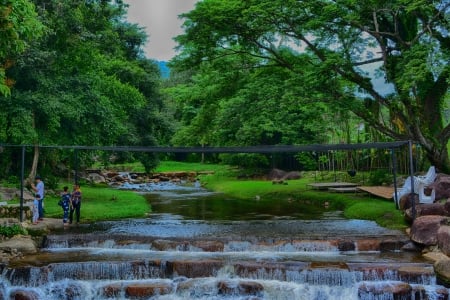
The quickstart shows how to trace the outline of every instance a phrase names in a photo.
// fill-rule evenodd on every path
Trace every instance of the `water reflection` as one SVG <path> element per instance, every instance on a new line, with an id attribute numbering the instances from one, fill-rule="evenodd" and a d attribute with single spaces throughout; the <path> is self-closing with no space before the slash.
<path id="1" fill-rule="evenodd" d="M 178 189 L 174 190 L 158 190 L 144 195 L 152 204 L 152 209 L 155 213 L 162 214 L 180 215 L 184 220 L 268 220 L 291 219 L 329 219 L 330 217 L 342 219 L 342 212 L 331 212 L 323 206 L 311 204 L 307 204 L 297 201 L 292 201 L 273 199 L 235 199 L 220 193 L 216 193 L 201 189 Z"/>

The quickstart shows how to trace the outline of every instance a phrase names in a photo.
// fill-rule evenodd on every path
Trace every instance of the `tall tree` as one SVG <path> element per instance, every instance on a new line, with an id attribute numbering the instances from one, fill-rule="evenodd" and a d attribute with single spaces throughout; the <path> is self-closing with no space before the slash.
<path id="1" fill-rule="evenodd" d="M 20 78 L 13 89 L 10 97 L 0 97 L 0 105 L 6 107 L 4 126 L 0 127 L 0 134 L 7 142 L 15 144 L 78 145 L 148 145 L 149 136 L 157 136 L 164 135 L 154 123 L 159 123 L 159 119 L 149 117 L 143 122 L 138 122 L 134 114 L 139 111 L 147 115 L 151 112 L 155 115 L 163 108 L 159 95 L 159 74 L 155 63 L 143 57 L 141 48 L 147 37 L 142 29 L 125 21 L 126 7 L 121 1 L 43 0 L 35 0 L 37 9 L 48 30 L 43 38 L 38 41 L 26 52 L 9 72 L 14 78 Z M 36 146 L 33 167 L 39 157 L 39 148 Z M 140 135 L 140 130 L 147 132 L 145 137 Z M 33 176 L 36 170 L 32 169 L 29 176 Z M 151 142 L 158 143 L 156 138 Z"/>
<path id="2" fill-rule="evenodd" d="M 226 56 L 239 56 L 246 55 L 260 58 L 258 64 L 273 65 L 289 70 L 304 82 L 309 82 L 314 90 L 321 93 L 312 93 L 316 101 L 328 102 L 337 107 L 348 109 L 363 119 L 369 125 L 390 138 L 400 140 L 410 139 L 420 144 L 430 162 L 444 172 L 450 172 L 447 144 L 450 137 L 450 127 L 443 114 L 444 101 L 449 94 L 450 56 L 450 1 L 419 1 L 397 0 L 388 1 L 326 0 L 256 0 L 238 1 L 205 0 L 197 3 L 195 9 L 183 15 L 185 19 L 185 33 L 177 37 L 181 52 L 173 62 L 179 67 L 190 67 Z M 389 88 L 387 92 L 379 88 L 373 76 L 385 81 Z M 313 68 L 315 72 L 304 72 Z"/>
<path id="3" fill-rule="evenodd" d="M 42 35 L 44 28 L 42 24 L 38 19 L 33 3 L 27 0 L 2 0 L 0 3 L 0 95 L 10 95 L 10 89 L 14 83 L 14 78 L 8 78 L 6 75 L 6 69 L 10 68 L 14 63 L 17 56 L 27 49 L 29 42 L 37 38 Z"/>

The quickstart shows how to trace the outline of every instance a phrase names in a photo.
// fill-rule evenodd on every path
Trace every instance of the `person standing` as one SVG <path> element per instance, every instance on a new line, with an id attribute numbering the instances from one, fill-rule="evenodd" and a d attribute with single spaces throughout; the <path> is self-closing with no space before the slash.
<path id="1" fill-rule="evenodd" d="M 69 223 L 72 224 L 73 220 L 73 214 L 75 211 L 76 222 L 78 225 L 80 218 L 80 212 L 82 195 L 79 184 L 75 184 L 77 185 L 74 185 L 74 191 L 72 192 L 69 219 Z"/>
<path id="2" fill-rule="evenodd" d="M 69 216 L 69 212 L 71 204 L 71 195 L 68 190 L 68 187 L 64 185 L 63 192 L 61 195 L 61 199 L 59 203 L 63 210 L 63 222 L 64 226 L 68 225 Z"/>
<path id="3" fill-rule="evenodd" d="M 36 194 L 33 200 L 32 211 L 32 221 L 33 225 L 34 225 L 38 224 L 39 212 L 39 210 L 38 210 L 40 198 L 41 198 L 39 194 Z"/>
<path id="4" fill-rule="evenodd" d="M 40 195 L 39 204 L 38 206 L 39 216 L 38 220 L 43 220 L 44 216 L 44 208 L 43 210 L 44 205 L 43 200 L 44 202 L 45 192 L 45 187 L 44 183 L 39 175 L 38 174 L 35 178 L 36 185 L 32 183 L 31 188 L 34 190 L 36 194 Z"/>

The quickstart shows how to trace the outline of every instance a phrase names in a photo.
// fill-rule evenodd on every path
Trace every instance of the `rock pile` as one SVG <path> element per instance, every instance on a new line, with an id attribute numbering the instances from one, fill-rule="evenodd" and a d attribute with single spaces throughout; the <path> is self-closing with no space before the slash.
<path id="1" fill-rule="evenodd" d="M 96 169 L 85 170 L 87 171 L 80 176 L 89 182 L 99 184 L 104 183 L 113 186 L 119 186 L 125 183 L 137 184 L 148 183 L 154 183 L 171 181 L 174 182 L 178 182 L 184 180 L 193 182 L 198 175 L 212 174 L 209 172 L 189 172 L 185 171 L 165 172 L 153 173 L 151 174 L 135 172 L 126 172 L 108 171 L 104 171 Z"/>
<path id="2" fill-rule="evenodd" d="M 434 261 L 434 266 L 437 277 L 442 285 L 450 286 L 450 175 L 438 174 L 435 181 L 428 187 L 428 192 L 434 188 L 436 195 L 436 199 L 434 203 L 420 204 L 417 194 L 413 197 L 403 196 L 400 202 L 400 208 L 404 210 L 405 218 L 412 224 L 409 232 L 411 241 L 422 250 L 425 256 Z"/>

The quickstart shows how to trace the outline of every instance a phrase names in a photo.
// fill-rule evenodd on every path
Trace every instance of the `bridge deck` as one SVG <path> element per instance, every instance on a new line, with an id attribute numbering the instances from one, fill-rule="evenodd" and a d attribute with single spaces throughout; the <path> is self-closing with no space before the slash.
<path id="1" fill-rule="evenodd" d="M 393 196 L 394 189 L 393 187 L 379 186 L 358 186 L 357 189 L 361 191 L 366 192 L 373 195 L 383 198 L 388 199 L 393 199 L 392 194 Z"/>

